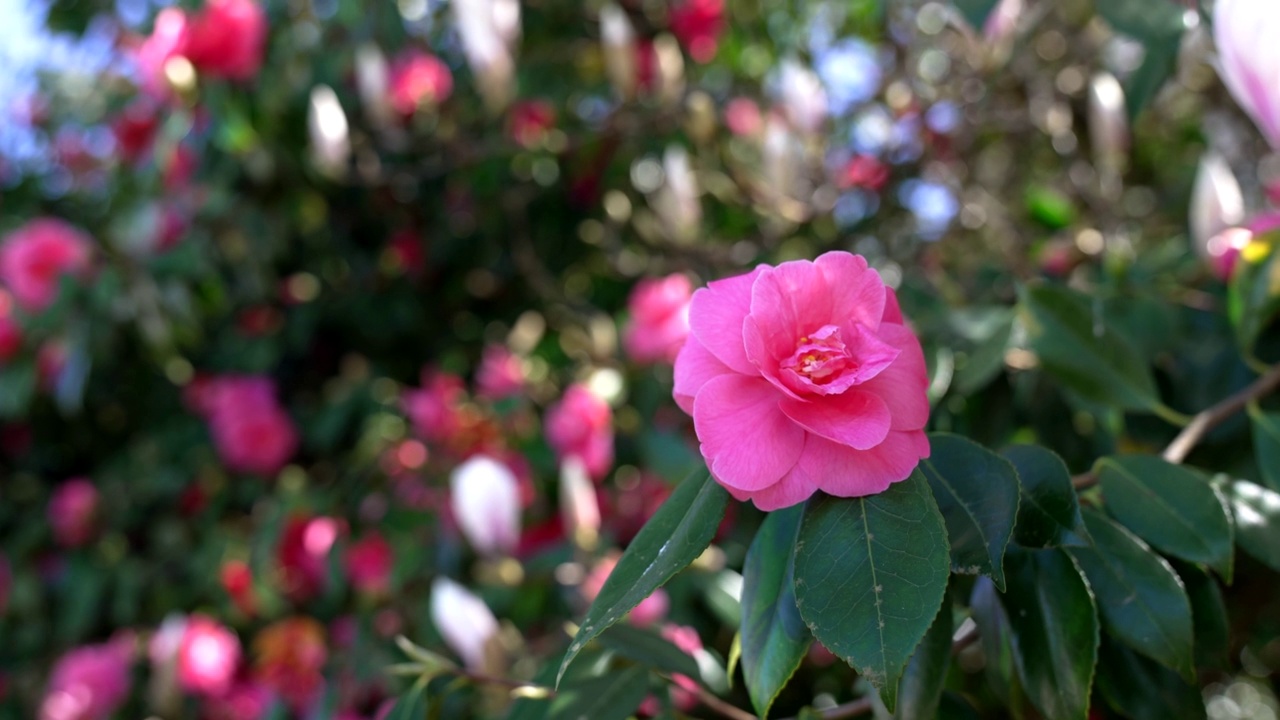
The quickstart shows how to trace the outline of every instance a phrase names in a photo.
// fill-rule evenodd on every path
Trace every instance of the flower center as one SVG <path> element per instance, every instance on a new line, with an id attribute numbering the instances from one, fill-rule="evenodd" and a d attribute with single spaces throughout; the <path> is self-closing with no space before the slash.
<path id="1" fill-rule="evenodd" d="M 859 367 L 858 363 L 843 341 L 838 326 L 828 325 L 811 334 L 799 338 L 794 354 L 782 363 L 781 368 L 792 373 L 805 385 L 825 386 Z"/>

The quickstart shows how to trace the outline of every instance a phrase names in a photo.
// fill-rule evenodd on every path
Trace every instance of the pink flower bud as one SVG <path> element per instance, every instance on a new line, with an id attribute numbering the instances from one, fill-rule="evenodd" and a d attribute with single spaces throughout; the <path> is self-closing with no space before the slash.
<path id="1" fill-rule="evenodd" d="M 598 480 L 606 475 L 614 461 L 612 411 L 606 402 L 594 394 L 585 385 L 575 384 L 566 390 L 560 402 L 548 409 L 545 421 L 545 430 L 548 441 L 561 461 L 571 457 L 579 457 L 592 477 Z"/>
<path id="2" fill-rule="evenodd" d="M 511 553 L 519 539 L 521 523 L 521 507 L 519 483 L 514 473 L 504 464 L 488 456 L 478 455 L 472 457 L 454 470 L 450 478 L 451 506 L 454 518 L 472 546 L 480 553 L 490 555 Z"/>
<path id="3" fill-rule="evenodd" d="M 156 16 L 151 35 L 144 39 L 134 51 L 133 57 L 138 67 L 142 89 L 154 98 L 165 98 L 171 95 L 169 83 L 165 76 L 165 65 L 173 58 L 183 54 L 187 37 L 189 20 L 181 9 L 170 7 L 161 10 Z"/>
<path id="4" fill-rule="evenodd" d="M 448 442 L 460 429 L 459 409 L 465 398 L 464 385 L 462 379 L 453 374 L 433 372 L 423 369 L 421 389 L 405 391 L 401 399 L 401 405 L 415 432 L 429 442 Z"/>
<path id="5" fill-rule="evenodd" d="M 1200 160 L 1189 206 L 1189 224 L 1193 246 L 1198 254 L 1212 265 L 1216 274 L 1223 278 L 1224 262 L 1229 266 L 1234 264 L 1234 253 L 1229 261 L 1222 260 L 1228 252 L 1238 253 L 1238 248 L 1231 250 L 1233 245 L 1241 243 L 1247 244 L 1248 239 L 1233 231 L 1223 235 L 1242 223 L 1245 216 L 1245 205 L 1241 187 L 1226 161 L 1217 153 L 1207 152 Z"/>
<path id="6" fill-rule="evenodd" d="M 187 692 L 198 694 L 219 696 L 229 691 L 240 662 L 241 648 L 239 640 L 235 633 L 207 616 L 197 614 L 188 618 L 177 652 L 177 674 L 179 685 Z"/>
<path id="7" fill-rule="evenodd" d="M 274 383 L 267 378 L 255 376 L 224 376 L 205 381 L 203 389 L 197 396 L 203 406 L 196 409 L 206 417 L 216 449 L 229 471 L 273 476 L 287 463 L 296 450 L 299 440 L 293 421 L 276 400 Z"/>
<path id="8" fill-rule="evenodd" d="M 988 42 L 997 43 L 1002 41 L 1011 36 L 1016 29 L 1018 21 L 1024 10 L 1024 0 L 1002 0 L 991 10 L 983 27 L 983 34 Z"/>
<path id="9" fill-rule="evenodd" d="M 210 76 L 242 81 L 254 79 L 262 65 L 267 38 L 268 24 L 265 12 L 255 0 L 208 0 L 202 11 L 191 19 L 181 51 L 199 71 Z"/>
<path id="10" fill-rule="evenodd" d="M 761 132 L 763 125 L 763 116 L 758 105 L 754 100 L 744 97 L 737 97 L 730 101 L 725 108 L 724 115 L 725 123 L 730 132 L 737 136 L 746 137 L 754 136 Z"/>
<path id="11" fill-rule="evenodd" d="M 500 626 L 485 602 L 454 581 L 441 577 L 433 581 L 430 613 L 433 623 L 450 648 L 462 658 L 467 667 L 473 670 L 479 670 L 485 668 L 486 646 L 496 635 Z"/>
<path id="12" fill-rule="evenodd" d="M 561 515 L 564 528 L 580 547 L 594 548 L 601 522 L 599 502 L 594 486 L 581 461 L 575 457 L 570 457 L 561 464 L 559 497 Z"/>
<path id="13" fill-rule="evenodd" d="M 710 62 L 716 54 L 719 38 L 724 29 L 724 0 L 684 0 L 670 10 L 670 29 L 694 60 L 700 63 Z"/>
<path id="14" fill-rule="evenodd" d="M 62 276 L 81 277 L 88 271 L 92 253 L 92 241 L 80 230 L 60 220 L 52 218 L 39 218 L 29 222 L 6 236 L 0 243 L 0 282 L 8 288 L 21 308 L 30 312 L 39 312 L 55 302 Z"/>
<path id="15" fill-rule="evenodd" d="M 54 666 L 38 715 L 39 720 L 108 720 L 127 699 L 130 688 L 130 667 L 132 660 L 132 638 L 123 637 L 103 644 L 84 646 L 72 650 L 62 656 Z"/>
<path id="16" fill-rule="evenodd" d="M 443 61 L 431 54 L 415 49 L 408 49 L 400 54 L 391 64 L 388 73 L 388 82 L 392 107 L 403 116 L 410 116 L 420 107 L 435 107 L 447 100 L 451 94 L 453 86 L 452 74 Z"/>
<path id="17" fill-rule="evenodd" d="M 640 281 L 631 292 L 628 302 L 630 318 L 623 332 L 623 346 L 630 357 L 641 363 L 665 362 L 673 363 L 688 334 L 688 308 L 693 288 L 687 277 L 679 273 L 664 278 L 646 279 Z"/>
<path id="18" fill-rule="evenodd" d="M 76 478 L 67 481 L 57 488 L 50 499 L 47 511 L 48 518 L 56 541 L 64 547 L 78 547 L 91 541 L 97 532 L 97 515 L 99 504 L 99 492 L 89 480 L 84 478 Z"/>
<path id="19" fill-rule="evenodd" d="M 1213 31 L 1218 53 L 1218 70 L 1226 86 L 1237 102 L 1254 121 L 1273 149 L 1280 150 L 1280 85 L 1274 81 L 1280 71 L 1280 54 L 1276 53 L 1275 40 L 1280 33 L 1280 5 L 1270 0 L 1219 0 L 1214 4 Z"/>
<path id="20" fill-rule="evenodd" d="M 515 104 L 509 111 L 508 134 L 518 144 L 526 148 L 533 148 L 538 146 L 546 136 L 547 132 L 555 127 L 556 119 L 556 108 L 547 100 L 526 100 Z"/>
<path id="21" fill-rule="evenodd" d="M 345 528 L 338 519 L 323 516 L 314 518 L 294 517 L 287 522 L 277 549 L 277 560 L 281 571 L 285 594 L 298 601 L 304 601 L 318 594 L 327 585 L 329 553 Z"/>
<path id="22" fill-rule="evenodd" d="M 394 551 L 390 544 L 378 533 L 372 531 L 346 549 L 345 568 L 348 579 L 356 590 L 364 593 L 376 595 L 384 594 L 389 591 L 392 571 L 394 564 Z"/>
<path id="23" fill-rule="evenodd" d="M 476 375 L 477 394 L 482 397 L 493 399 L 501 399 L 519 395 L 524 388 L 525 381 L 523 361 L 503 345 L 490 345 L 484 350 Z"/>

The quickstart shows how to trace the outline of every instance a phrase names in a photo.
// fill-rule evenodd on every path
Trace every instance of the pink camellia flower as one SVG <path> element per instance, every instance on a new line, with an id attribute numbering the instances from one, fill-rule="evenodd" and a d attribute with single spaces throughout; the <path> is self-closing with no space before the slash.
<path id="1" fill-rule="evenodd" d="M 39 720 L 108 720 L 125 701 L 130 689 L 130 667 L 132 660 L 132 638 L 120 637 L 107 643 L 76 648 L 63 655 L 54 666 L 47 689 L 39 710 Z"/>
<path id="2" fill-rule="evenodd" d="M 235 633 L 208 616 L 196 614 L 188 618 L 178 647 L 176 660 L 178 684 L 187 692 L 204 695 L 219 696 L 226 694 L 231 688 L 241 657 L 241 645 Z"/>
<path id="3" fill-rule="evenodd" d="M 460 429 L 459 408 L 465 398 L 465 387 L 461 378 L 455 375 L 431 371 L 424 369 L 421 382 L 423 388 L 404 392 L 400 403 L 415 432 L 428 442 L 447 442 Z"/>
<path id="4" fill-rule="evenodd" d="M 160 11 L 155 18 L 152 34 L 143 40 L 132 53 L 141 77 L 141 87 L 150 95 L 157 98 L 170 97 L 171 91 L 163 70 L 169 60 L 183 53 L 188 31 L 188 18 L 180 8 L 168 7 Z"/>
<path id="5" fill-rule="evenodd" d="M 548 101 L 535 99 L 518 102 L 511 107 L 508 114 L 508 133 L 515 142 L 526 148 L 536 147 L 556 124 L 556 107 Z"/>
<path id="6" fill-rule="evenodd" d="M 297 431 L 291 418 L 276 400 L 274 383 L 268 378 L 257 376 L 224 376 L 201 380 L 199 390 L 192 390 L 188 398 L 194 409 L 207 419 L 216 449 L 229 471 L 273 475 L 283 467 L 296 451 L 299 440 Z"/>
<path id="7" fill-rule="evenodd" d="M 750 273 L 710 283 L 695 293 L 690 310 L 691 335 L 676 362 L 674 397 L 681 408 L 692 415 L 701 450 L 713 477 L 739 500 L 751 500 L 763 511 L 795 505 L 820 490 L 843 498 L 876 494 L 908 476 L 930 448 L 923 429 L 928 420 L 927 375 L 920 342 L 904 322 L 895 294 L 861 256 L 833 251 L 811 261 L 791 261 L 775 267 L 761 265 Z"/>
<path id="8" fill-rule="evenodd" d="M 744 97 L 736 97 L 725 106 L 724 115 L 725 123 L 730 132 L 737 136 L 746 137 L 753 136 L 761 132 L 763 128 L 763 116 L 758 104 L 750 98 Z"/>
<path id="9" fill-rule="evenodd" d="M 440 577 L 433 580 L 430 613 L 432 621 L 448 645 L 461 657 L 468 668 L 477 670 L 485 668 L 486 647 L 499 630 L 498 621 L 484 601 L 459 584 L 447 578 Z"/>
<path id="10" fill-rule="evenodd" d="M 394 561 L 394 551 L 390 544 L 378 533 L 371 532 L 349 546 L 346 551 L 344 564 L 347 577 L 357 591 L 375 595 L 388 593 Z"/>
<path id="11" fill-rule="evenodd" d="M 472 546 L 481 554 L 496 555 L 511 553 L 519 540 L 521 525 L 521 503 L 519 482 L 509 467 L 491 457 L 477 454 L 453 470 L 450 480 L 451 508 L 455 520 Z"/>
<path id="12" fill-rule="evenodd" d="M 0 364 L 14 357 L 21 348 L 23 337 L 22 329 L 13 314 L 14 304 L 12 296 L 7 290 L 0 288 Z"/>
<path id="13" fill-rule="evenodd" d="M 410 116 L 422 105 L 433 107 L 442 103 L 451 95 L 453 84 L 452 75 L 447 65 L 435 56 L 417 49 L 408 49 L 400 54 L 392 63 L 388 72 L 388 81 L 391 103 L 394 109 L 403 116 Z"/>
<path id="14" fill-rule="evenodd" d="M 45 217 L 33 220 L 9 234 L 0 244 L 0 282 L 7 286 L 20 308 L 32 312 L 43 310 L 53 303 L 57 296 L 60 281 L 63 276 L 81 276 L 87 271 L 92 253 L 92 242 L 82 231 L 58 219 Z"/>
<path id="15" fill-rule="evenodd" d="M 79 547 L 91 541 L 98 530 L 96 521 L 100 497 L 98 490 L 87 478 L 75 478 L 65 482 L 55 490 L 49 501 L 47 516 L 56 541 L 64 547 Z"/>
<path id="16" fill-rule="evenodd" d="M 265 10 L 254 0 L 209 0 L 200 13 L 190 19 L 181 53 L 201 72 L 210 76 L 242 81 L 252 79 L 258 72 L 262 64 L 267 39 L 268 25 Z"/>
<path id="17" fill-rule="evenodd" d="M 693 59 L 700 63 L 710 62 L 716 54 L 719 37 L 724 28 L 724 0 L 684 0 L 670 11 L 670 30 L 687 49 Z"/>
<path id="18" fill-rule="evenodd" d="M 501 399 L 516 396 L 522 392 L 525 383 L 524 366 L 522 359 L 502 345 L 493 344 L 485 348 L 475 377 L 477 394 L 482 397 L 492 399 Z"/>
<path id="19" fill-rule="evenodd" d="M 642 279 L 633 289 L 628 300 L 629 321 L 623 331 L 622 344 L 628 355 L 638 362 L 674 362 L 689 332 L 688 308 L 693 289 L 687 277 L 678 273 L 662 278 Z"/>
<path id="20" fill-rule="evenodd" d="M 328 560 L 330 552 L 344 529 L 343 524 L 335 518 L 294 516 L 287 522 L 277 548 L 277 558 L 286 594 L 296 601 L 304 601 L 318 594 L 328 582 Z"/>
<path id="21" fill-rule="evenodd" d="M 627 615 L 627 621 L 636 626 L 646 627 L 662 621 L 666 616 L 670 606 L 669 598 L 665 590 L 659 588 L 643 600 Z M 583 581 L 579 589 L 586 602 L 593 602 L 617 564 L 618 555 L 610 555 L 599 560 Z"/>
<path id="22" fill-rule="evenodd" d="M 612 420 L 612 411 L 607 403 L 583 385 L 575 384 L 568 388 L 560 401 L 548 410 L 545 422 L 545 430 L 548 441 L 561 461 L 571 457 L 579 458 L 593 478 L 598 480 L 604 477 L 612 465 L 614 457 Z"/>
<path id="23" fill-rule="evenodd" d="M 1276 52 L 1275 38 L 1280 31 L 1280 5 L 1269 0 L 1217 0 L 1213 12 L 1213 32 L 1219 56 L 1219 73 L 1230 93 L 1257 125 L 1273 149 L 1280 150 L 1280 86 L 1275 82 L 1280 70 L 1280 53 Z"/>
<path id="24" fill-rule="evenodd" d="M 252 680 L 240 680 L 235 683 L 225 695 L 205 698 L 202 717 L 208 720 L 263 720 L 275 701 L 275 696 L 266 685 Z"/>

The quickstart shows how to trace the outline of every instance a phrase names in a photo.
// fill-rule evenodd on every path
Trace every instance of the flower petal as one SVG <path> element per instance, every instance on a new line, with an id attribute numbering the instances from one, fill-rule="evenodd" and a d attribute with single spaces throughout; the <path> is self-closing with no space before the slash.
<path id="1" fill-rule="evenodd" d="M 890 430 L 891 422 L 890 410 L 879 395 L 852 389 L 840 395 L 817 396 L 808 401 L 783 398 L 778 402 L 782 412 L 807 430 L 829 440 L 860 450 L 872 448 L 883 442 Z"/>
<path id="2" fill-rule="evenodd" d="M 711 379 L 733 371 L 708 350 L 701 342 L 691 336 L 687 340 L 676 359 L 674 370 L 674 386 L 673 395 L 678 405 L 687 413 L 693 414 L 694 398 L 702 387 Z"/>
<path id="3" fill-rule="evenodd" d="M 930 412 L 927 394 L 928 378 L 924 356 L 918 340 L 912 331 L 904 326 L 886 322 L 880 329 L 881 339 L 898 348 L 900 353 L 897 359 L 875 377 L 859 385 L 860 390 L 875 393 L 887 404 L 892 421 L 891 429 L 895 431 L 919 430 L 927 424 Z"/>
<path id="4" fill-rule="evenodd" d="M 755 374 L 756 370 L 747 357 L 743 344 L 743 321 L 750 311 L 751 289 L 757 277 L 766 267 L 761 266 L 747 274 L 710 282 L 707 287 L 697 290 L 692 297 L 689 312 L 689 319 L 692 336 L 696 338 L 722 362 L 737 372 L 745 374 Z"/>
<path id="5" fill-rule="evenodd" d="M 822 273 L 809 261 L 789 261 L 772 268 L 766 268 L 752 287 L 750 305 L 750 316 L 755 322 L 760 335 L 761 349 L 776 361 L 780 361 L 794 351 L 797 340 L 805 335 L 816 331 L 832 321 L 832 296 Z"/>
<path id="6" fill-rule="evenodd" d="M 890 432 L 883 443 L 869 450 L 858 450 L 811 435 L 799 464 L 808 477 L 815 478 L 819 489 L 829 494 L 840 497 L 860 497 L 883 492 L 892 484 L 908 477 L 922 458 L 929 455 L 929 443 L 924 431 Z"/>
<path id="7" fill-rule="evenodd" d="M 795 465 L 804 447 L 805 431 L 789 419 L 778 407 L 780 393 L 763 379 L 727 373 L 708 381 L 696 395 L 693 414 L 696 433 L 701 444 L 701 451 L 713 476 L 724 485 L 750 491 L 759 490 L 778 481 Z"/>
<path id="8" fill-rule="evenodd" d="M 814 263 L 824 277 L 831 296 L 831 322 L 844 326 L 857 323 L 872 329 L 877 328 L 885 311 L 886 299 L 885 286 L 878 273 L 869 268 L 865 258 L 845 252 L 833 251 L 819 256 Z"/>

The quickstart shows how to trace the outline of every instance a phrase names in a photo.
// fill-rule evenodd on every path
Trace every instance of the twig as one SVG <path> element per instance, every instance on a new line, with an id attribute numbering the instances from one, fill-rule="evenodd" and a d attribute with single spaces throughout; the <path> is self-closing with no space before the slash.
<path id="1" fill-rule="evenodd" d="M 696 693 L 700 702 L 721 715 L 732 720 L 757 720 L 757 716 L 733 705 L 715 695 L 698 685 Z"/>
<path id="2" fill-rule="evenodd" d="M 1280 364 L 1270 368 L 1251 384 L 1194 416 L 1162 453 L 1163 460 L 1179 465 L 1200 442 L 1208 432 L 1240 411 L 1250 402 L 1269 394 L 1280 386 Z M 1073 477 L 1073 486 L 1077 489 L 1086 489 L 1098 483 L 1096 472 L 1090 471 Z"/>
<path id="3" fill-rule="evenodd" d="M 841 720 L 856 717 L 871 712 L 874 707 L 872 699 L 868 696 L 836 706 L 810 713 L 811 717 L 815 716 L 824 720 Z M 797 716 L 786 720 L 798 720 Z"/>

